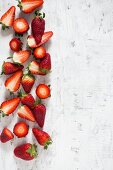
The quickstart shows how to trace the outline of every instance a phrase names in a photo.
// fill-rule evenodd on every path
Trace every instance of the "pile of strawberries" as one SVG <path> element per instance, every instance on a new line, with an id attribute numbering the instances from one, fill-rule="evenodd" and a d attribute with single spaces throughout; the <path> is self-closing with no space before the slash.
<path id="1" fill-rule="evenodd" d="M 49 53 L 46 53 L 46 50 L 44 46 L 41 46 L 45 43 L 52 37 L 53 31 L 45 32 L 45 19 L 44 21 L 45 14 L 38 11 L 39 10 L 35 11 L 35 15 L 36 15 L 32 21 L 31 26 L 32 35 L 29 35 L 27 39 L 27 47 L 24 51 L 22 48 L 23 43 L 20 37 L 24 35 L 29 30 L 29 26 L 28 21 L 24 18 L 15 18 L 15 14 L 16 10 L 15 6 L 13 6 L 0 18 L 0 24 L 2 24 L 2 29 L 4 30 L 7 28 L 12 27 L 15 33 L 15 37 L 9 42 L 10 49 L 14 52 L 12 58 L 12 62 L 4 62 L 2 68 L 2 74 L 9 75 L 4 84 L 6 88 L 9 92 L 13 94 L 13 99 L 12 97 L 6 101 L 2 102 L 0 107 L 0 111 L 4 117 L 12 114 L 16 110 L 20 103 L 22 103 L 17 112 L 18 116 L 24 121 L 17 122 L 14 127 L 12 133 L 6 126 L 2 131 L 0 137 L 1 143 L 5 143 L 13 139 L 14 135 L 19 138 L 23 138 L 28 134 L 29 130 L 29 126 L 24 120 L 30 121 L 37 123 L 38 127 L 36 128 L 32 128 L 32 132 L 34 135 L 37 141 L 40 145 L 44 146 L 44 149 L 47 149 L 52 142 L 51 138 L 49 134 L 42 130 L 44 124 L 46 112 L 46 106 L 43 104 L 41 99 L 47 99 L 51 94 L 50 86 L 45 84 L 39 84 L 36 89 L 36 94 L 39 99 L 35 101 L 34 97 L 30 93 L 36 79 L 36 75 L 44 76 L 50 72 L 51 68 L 51 57 Z M 34 159 L 37 155 L 37 148 L 36 144 L 24 143 L 23 145 L 17 146 L 14 150 L 14 154 L 15 156 L 24 160 L 30 160 Z M 21 0 L 18 5 L 23 13 L 29 14 L 35 10 L 43 5 L 43 0 Z M 33 57 L 28 65 L 23 72 L 24 67 L 23 65 L 30 57 L 32 53 Z M 23 89 L 19 90 L 21 85 Z"/>

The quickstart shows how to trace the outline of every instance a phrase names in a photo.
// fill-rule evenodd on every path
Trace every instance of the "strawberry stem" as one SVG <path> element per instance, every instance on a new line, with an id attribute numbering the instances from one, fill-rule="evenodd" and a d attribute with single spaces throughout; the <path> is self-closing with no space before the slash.
<path id="1" fill-rule="evenodd" d="M 52 143 L 52 140 L 51 139 L 49 140 L 45 143 L 44 148 L 45 149 L 47 150 L 49 145 L 53 144 Z"/>
<path id="2" fill-rule="evenodd" d="M 45 18 L 45 13 L 44 12 L 42 13 L 40 13 L 38 9 L 36 12 L 35 10 L 35 15 L 39 17 L 41 19 Z"/>
<path id="3" fill-rule="evenodd" d="M 21 1 L 18 0 L 18 5 L 17 5 L 21 10 L 22 8 L 22 6 Z"/>

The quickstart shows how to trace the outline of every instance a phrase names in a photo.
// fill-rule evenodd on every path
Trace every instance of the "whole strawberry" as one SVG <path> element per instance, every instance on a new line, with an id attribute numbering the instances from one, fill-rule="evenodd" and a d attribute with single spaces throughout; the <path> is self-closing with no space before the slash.
<path id="1" fill-rule="evenodd" d="M 45 27 L 45 19 L 44 21 L 45 14 L 44 13 L 42 14 L 38 12 L 40 11 L 37 11 L 35 12 L 36 16 L 32 21 L 31 25 L 32 31 L 32 33 L 34 37 L 37 44 L 39 44 L 41 41 L 42 37 L 44 33 Z"/>
<path id="2" fill-rule="evenodd" d="M 44 146 L 44 149 L 47 149 L 50 144 L 52 144 L 52 142 L 51 138 L 48 133 L 44 132 L 45 131 L 40 130 L 37 128 L 33 128 L 32 131 L 36 139 L 40 145 Z"/>
<path id="3" fill-rule="evenodd" d="M 45 119 L 46 111 L 46 107 L 42 104 L 38 104 L 34 107 L 33 112 L 34 116 L 36 121 L 41 128 L 43 128 Z"/>
<path id="4" fill-rule="evenodd" d="M 42 74 L 46 75 L 45 74 L 49 73 L 49 72 L 51 69 L 51 57 L 49 53 L 46 53 L 45 57 L 41 60 L 40 65 L 40 70 L 42 73 Z"/>
<path id="5" fill-rule="evenodd" d="M 19 158 L 27 161 L 32 160 L 37 156 L 37 146 L 34 144 L 27 143 L 22 145 L 21 145 L 15 148 L 14 151 L 14 155 Z"/>
<path id="6" fill-rule="evenodd" d="M 33 109 L 35 105 L 35 100 L 33 96 L 31 94 L 23 93 L 20 91 L 18 94 L 18 95 L 21 99 L 21 103 L 24 105 L 26 105 L 31 109 Z"/>

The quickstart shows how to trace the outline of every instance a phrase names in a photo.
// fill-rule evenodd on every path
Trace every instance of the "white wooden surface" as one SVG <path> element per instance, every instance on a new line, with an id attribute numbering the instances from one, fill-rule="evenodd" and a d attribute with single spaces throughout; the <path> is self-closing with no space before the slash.
<path id="1" fill-rule="evenodd" d="M 44 78 L 38 78 L 35 87 L 39 82 L 45 82 L 52 85 L 52 97 L 46 102 L 47 106 L 47 112 L 46 121 L 44 129 L 51 134 L 54 142 L 50 148 L 46 151 L 38 146 L 39 156 L 35 161 L 27 162 L 14 158 L 13 153 L 13 148 L 19 144 L 23 143 L 24 141 L 35 142 L 37 141 L 32 137 L 31 130 L 29 136 L 25 139 L 16 139 L 12 144 L 8 143 L 5 145 L 0 143 L 0 170 L 113 170 L 113 0 L 55 0 L 55 1 L 45 0 L 43 10 L 46 14 L 46 30 L 52 30 L 54 33 L 52 40 L 47 46 L 48 52 L 50 52 L 52 57 L 53 70 L 52 73 Z M 5 32 L 0 32 L 0 65 L 11 54 L 9 50 L 8 43 L 12 36 L 12 31 Z M 18 119 L 16 113 L 14 115 L 7 118 L 1 118 L 0 130 L 7 125 L 11 130 Z M 10 1 L 8 0 L 0 1 L 0 15 L 10 6 L 17 3 L 15 0 Z M 0 102 L 7 96 L 7 94 L 3 84 L 4 79 L 0 79 Z"/>

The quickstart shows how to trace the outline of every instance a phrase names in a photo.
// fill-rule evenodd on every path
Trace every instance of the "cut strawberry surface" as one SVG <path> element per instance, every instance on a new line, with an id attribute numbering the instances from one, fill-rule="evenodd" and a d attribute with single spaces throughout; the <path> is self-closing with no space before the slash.
<path id="1" fill-rule="evenodd" d="M 15 92 L 19 89 L 21 81 L 22 75 L 23 77 L 23 72 L 22 71 L 18 71 L 15 73 L 5 81 L 5 85 L 6 89 L 7 89 L 11 92 Z"/>
<path id="2" fill-rule="evenodd" d="M 39 62 L 38 62 L 34 60 L 35 61 L 32 61 L 29 65 L 29 71 L 33 74 L 40 74 L 40 71 L 39 64 L 40 66 Z"/>
<path id="3" fill-rule="evenodd" d="M 24 67 L 24 66 L 16 64 L 9 62 L 4 62 L 2 66 L 2 73 L 1 74 L 9 75 L 15 73 L 15 72 L 23 69 Z"/>
<path id="4" fill-rule="evenodd" d="M 22 79 L 21 83 L 23 88 L 26 93 L 30 93 L 31 90 L 35 82 L 35 77 L 34 76 L 29 74 L 25 74 L 22 78 Z"/>
<path id="5" fill-rule="evenodd" d="M 17 1 L 19 2 L 18 7 L 25 13 L 31 13 L 32 12 L 37 8 L 41 6 L 43 6 L 41 5 L 45 2 L 42 0 L 20 0 L 22 1 Z"/>
<path id="6" fill-rule="evenodd" d="M 14 136 L 12 132 L 7 128 L 4 128 L 2 132 L 0 138 L 1 136 L 1 142 L 4 143 L 5 143 L 14 138 Z"/>
<path id="7" fill-rule="evenodd" d="M 19 122 L 15 124 L 13 131 L 14 134 L 19 138 L 25 137 L 28 133 L 29 129 L 29 126 L 24 122 Z"/>
<path id="8" fill-rule="evenodd" d="M 9 45 L 12 51 L 20 51 L 22 47 L 22 43 L 23 44 L 20 39 L 16 38 L 14 38 L 10 41 Z"/>
<path id="9" fill-rule="evenodd" d="M 3 116 L 7 116 L 14 112 L 18 106 L 20 102 L 20 98 L 18 97 L 16 98 L 14 98 L 3 102 L 0 107 L 0 110 L 3 114 Z"/>
<path id="10" fill-rule="evenodd" d="M 13 61 L 16 63 L 22 64 L 28 60 L 31 54 L 31 51 L 29 50 L 21 50 L 23 51 L 15 52 L 13 55 Z"/>
<path id="11" fill-rule="evenodd" d="M 35 48 L 40 46 L 44 44 L 49 41 L 49 39 L 53 36 L 53 32 L 51 31 L 47 32 L 45 32 L 42 37 L 41 42 L 38 44 L 36 43 L 35 38 L 31 35 L 29 35 L 27 40 L 29 48 L 30 47 L 31 48 Z"/>
<path id="12" fill-rule="evenodd" d="M 36 88 L 36 95 L 41 99 L 45 99 L 49 97 L 50 97 L 50 87 L 45 84 L 41 84 L 37 86 L 39 87 Z"/>
<path id="13" fill-rule="evenodd" d="M 24 18 L 18 18 L 14 21 L 13 26 L 13 28 L 16 33 L 21 34 L 26 33 L 28 31 L 29 27 L 27 20 Z"/>
<path id="14" fill-rule="evenodd" d="M 11 27 L 13 24 L 15 16 L 15 10 L 16 10 L 15 6 L 14 6 L 10 7 L 10 8 L 5 14 L 4 13 L 0 20 L 0 22 L 2 25 L 2 29 L 5 30 L 5 28 Z"/>
<path id="15" fill-rule="evenodd" d="M 18 116 L 24 119 L 26 119 L 30 121 L 35 122 L 35 119 L 33 114 L 31 110 L 25 105 L 24 105 L 20 107 L 17 113 L 18 113 Z"/>

